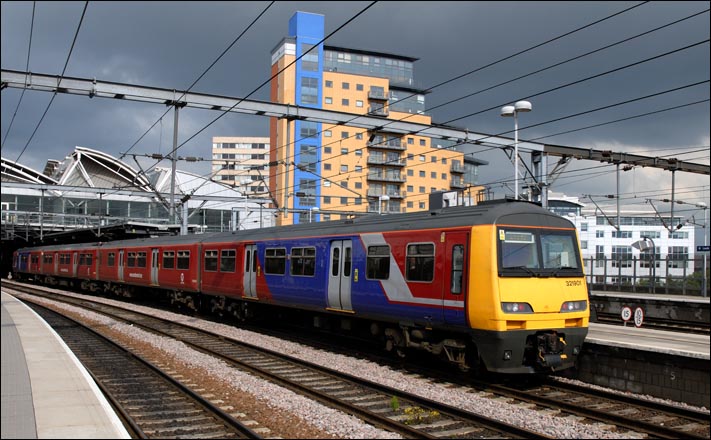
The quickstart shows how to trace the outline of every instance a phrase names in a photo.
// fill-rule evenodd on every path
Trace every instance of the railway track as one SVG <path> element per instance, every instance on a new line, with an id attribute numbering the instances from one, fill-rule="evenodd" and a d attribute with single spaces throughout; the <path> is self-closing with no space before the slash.
<path id="1" fill-rule="evenodd" d="M 188 388 L 148 361 L 105 338 L 92 329 L 77 321 L 34 303 L 28 303 L 61 337 L 87 369 L 121 418 L 132 436 L 138 438 L 261 438 L 258 434 Z"/>
<path id="2" fill-rule="evenodd" d="M 553 380 L 521 386 L 482 382 L 473 382 L 470 375 L 457 375 L 451 371 L 410 366 L 411 373 L 428 378 L 433 381 L 446 381 L 450 387 L 461 387 L 469 391 L 473 388 L 497 398 L 509 399 L 513 402 L 528 405 L 545 412 L 563 415 L 572 414 L 590 421 L 612 425 L 613 429 L 645 433 L 654 438 L 709 438 L 709 414 L 650 401 L 568 384 Z M 385 415 L 411 427 L 434 423 L 416 423 L 424 421 L 434 422 L 435 418 L 428 416 L 435 413 L 441 414 L 436 419 L 449 425 L 449 430 L 442 426 L 430 426 L 434 433 L 448 433 L 444 436 L 467 436 L 502 435 L 488 431 L 468 430 L 476 425 L 457 424 L 452 408 L 439 408 L 431 402 L 390 389 L 371 392 L 343 386 L 335 379 L 327 375 L 334 373 L 325 368 L 312 366 L 298 367 L 283 363 L 277 358 L 266 359 L 253 353 L 245 358 L 253 364 L 244 368 L 260 368 L 264 377 L 277 382 L 285 378 L 300 384 L 294 388 L 299 392 L 307 393 L 301 387 L 316 389 L 325 392 L 326 396 L 313 398 L 347 402 L 369 413 Z M 399 368 L 392 360 L 369 354 L 369 359 L 390 363 L 393 368 Z M 187 343 L 196 336 L 184 337 L 177 328 L 173 333 Z M 324 342 L 320 348 L 327 350 L 337 350 L 333 343 Z M 345 379 L 354 388 L 361 379 L 350 377 Z M 360 417 L 384 428 L 369 415 Z M 219 351 L 224 349 L 228 357 L 239 357 L 220 345 Z M 393 409 L 393 395 L 396 399 L 401 410 Z M 349 349 L 339 344 L 338 349 L 346 355 Z M 299 342 L 314 346 L 319 344 L 312 340 Z M 517 436 L 531 437 L 531 433 L 521 433 Z M 412 408 L 410 415 L 401 409 Z M 295 339 L 292 333 L 288 339 Z"/>
<path id="3" fill-rule="evenodd" d="M 131 324 L 160 335 L 178 340 L 195 349 L 223 360 L 236 368 L 251 373 L 332 407 L 353 415 L 377 427 L 400 434 L 407 438 L 551 438 L 539 433 L 465 411 L 408 393 L 371 382 L 350 375 L 237 341 L 226 339 L 219 335 L 140 313 L 88 300 L 61 296 L 54 293 L 46 298 L 80 307 Z M 23 288 L 23 292 L 35 295 L 34 288 Z M 24 295 L 23 300 L 32 301 Z"/>

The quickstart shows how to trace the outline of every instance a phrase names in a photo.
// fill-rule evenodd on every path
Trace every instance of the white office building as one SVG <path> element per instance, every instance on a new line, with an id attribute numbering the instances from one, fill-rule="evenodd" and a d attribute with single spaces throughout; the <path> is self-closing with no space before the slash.
<path id="1" fill-rule="evenodd" d="M 646 209 L 628 209 L 621 207 L 618 218 L 616 204 L 583 204 L 575 197 L 549 194 L 549 209 L 573 222 L 578 231 L 588 282 L 595 288 L 612 285 L 624 289 L 643 290 L 648 287 L 653 275 L 657 281 L 656 291 L 662 292 L 671 288 L 693 291 L 698 288 L 688 283 L 695 270 L 694 257 L 695 247 L 694 226 L 683 222 L 683 218 L 675 215 L 673 219 L 659 216 L 651 206 Z"/>

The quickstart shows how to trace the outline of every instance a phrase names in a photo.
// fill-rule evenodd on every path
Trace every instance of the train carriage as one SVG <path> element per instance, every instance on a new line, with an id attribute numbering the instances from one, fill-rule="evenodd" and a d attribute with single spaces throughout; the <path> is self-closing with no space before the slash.
<path id="1" fill-rule="evenodd" d="M 502 373 L 548 372 L 573 366 L 588 330 L 588 295 L 575 227 L 569 221 L 535 205 L 521 202 L 508 202 L 387 216 L 370 216 L 357 219 L 204 235 L 121 241 L 99 245 L 101 265 L 108 264 L 109 254 L 113 253 L 117 268 L 100 267 L 96 275 L 120 294 L 128 284 L 148 295 L 163 292 L 173 301 L 245 319 L 276 305 L 281 311 L 300 310 L 299 315 L 309 316 L 313 325 L 324 328 L 361 329 L 382 340 L 388 349 L 404 353 L 408 350 L 424 350 L 442 356 L 465 369 L 476 366 Z M 22 260 L 29 250 L 18 250 L 16 271 L 28 271 Z M 75 272 L 63 276 L 75 278 L 82 275 Z M 59 248 L 59 269 L 64 268 Z M 265 313 L 273 319 L 279 314 Z"/>

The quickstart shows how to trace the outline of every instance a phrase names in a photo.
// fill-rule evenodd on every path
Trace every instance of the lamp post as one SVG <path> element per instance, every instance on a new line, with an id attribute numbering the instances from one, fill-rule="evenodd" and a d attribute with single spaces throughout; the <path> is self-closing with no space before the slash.
<path id="1" fill-rule="evenodd" d="M 651 242 L 651 249 L 652 253 L 650 272 L 651 279 L 650 290 L 651 294 L 655 292 L 656 277 L 655 264 L 655 259 L 656 249 L 654 241 L 651 237 L 647 236 L 640 236 L 641 240 L 637 241 L 631 245 L 636 248 L 642 252 L 647 251 L 650 247 L 649 243 L 647 241 Z"/>
<path id="2" fill-rule="evenodd" d="M 382 215 L 382 209 L 381 211 L 382 206 L 382 202 L 386 201 L 385 202 L 389 201 L 390 197 L 388 195 L 384 194 L 379 196 L 378 210 L 378 214 L 381 215 Z"/>
<path id="3" fill-rule="evenodd" d="M 703 225 L 704 233 L 704 246 L 708 246 L 708 238 L 707 234 L 708 226 L 708 218 L 707 220 L 708 207 L 705 202 L 701 202 L 696 205 L 704 210 L 704 221 Z M 707 281 L 707 261 L 706 250 L 703 253 L 703 266 L 702 289 L 702 296 L 705 297 L 707 296 L 707 290 L 708 286 Z"/>
<path id="4" fill-rule="evenodd" d="M 515 188 L 515 200 L 518 200 L 519 196 L 518 174 L 518 163 L 519 159 L 518 152 L 518 127 L 517 116 L 519 112 L 528 112 L 532 110 L 532 106 L 530 102 L 521 100 L 512 105 L 504 106 L 501 110 L 501 116 L 507 117 L 512 115 L 514 118 L 514 154 Z"/>
<path id="5" fill-rule="evenodd" d="M 319 208 L 315 206 L 309 208 L 309 223 L 312 223 L 312 215 L 314 211 L 319 211 Z"/>

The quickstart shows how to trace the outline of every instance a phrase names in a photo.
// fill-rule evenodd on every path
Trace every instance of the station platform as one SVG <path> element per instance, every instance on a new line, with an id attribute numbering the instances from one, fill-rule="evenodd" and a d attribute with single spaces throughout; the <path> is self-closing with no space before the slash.
<path id="1" fill-rule="evenodd" d="M 633 325 L 624 326 L 590 323 L 587 337 L 583 345 L 577 368 L 577 378 L 585 382 L 633 393 L 644 394 L 707 408 L 711 407 L 711 380 L 708 373 L 711 369 L 709 336 L 705 335 L 643 328 L 638 328 Z"/>
<path id="2" fill-rule="evenodd" d="M 3 439 L 10 438 L 36 439 L 53 438 L 81 439 L 131 438 L 119 419 L 87 371 L 58 335 L 32 310 L 14 297 L 3 292 L 1 296 L 2 307 L 1 362 L 2 366 L 1 417 L 1 433 Z"/>

